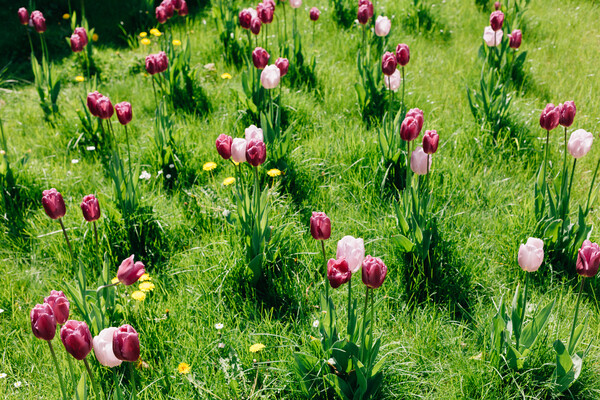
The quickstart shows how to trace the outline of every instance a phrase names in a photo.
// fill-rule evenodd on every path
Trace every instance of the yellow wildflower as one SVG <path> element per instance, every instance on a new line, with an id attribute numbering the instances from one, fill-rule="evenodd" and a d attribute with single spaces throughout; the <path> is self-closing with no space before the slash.
<path id="1" fill-rule="evenodd" d="M 221 76 L 222 79 L 232 79 L 232 75 L 228 73 L 223 73 Z"/>
<path id="2" fill-rule="evenodd" d="M 175 46 L 181 46 L 182 42 L 179 40 L 176 39 L 172 41 L 172 44 Z"/>
<path id="3" fill-rule="evenodd" d="M 154 28 L 150 30 L 150 34 L 154 35 L 152 36 L 160 37 L 162 34 L 158 29 Z"/>
<path id="4" fill-rule="evenodd" d="M 151 281 L 152 279 L 148 273 L 144 273 L 140 278 L 139 280 L 140 282 Z"/>
<path id="5" fill-rule="evenodd" d="M 131 296 L 134 300 L 141 301 L 145 300 L 146 296 L 146 295 L 144 292 L 140 291 L 136 291 L 132 293 Z"/>
<path id="6" fill-rule="evenodd" d="M 75 79 L 75 81 L 80 82 L 84 82 L 85 80 L 86 79 L 82 76 L 76 76 Z"/>
<path id="7" fill-rule="evenodd" d="M 270 169 L 267 173 L 270 177 L 274 177 L 273 178 L 281 175 L 282 173 L 283 172 L 277 169 Z"/>
<path id="8" fill-rule="evenodd" d="M 191 366 L 188 364 L 184 362 L 180 363 L 177 368 L 179 374 L 187 374 L 191 372 Z"/>
<path id="9" fill-rule="evenodd" d="M 70 14 L 66 13 L 65 14 L 64 13 L 62 17 L 65 21 L 66 20 L 70 19 Z"/>
<path id="10" fill-rule="evenodd" d="M 224 186 L 228 186 L 234 183 L 235 182 L 235 178 L 233 177 L 226 177 L 228 178 L 224 179 L 223 184 Z"/>
<path id="11" fill-rule="evenodd" d="M 97 42 L 99 38 L 98 34 L 94 33 L 92 36 L 92 41 Z"/>
<path id="12" fill-rule="evenodd" d="M 141 32 L 139 35 L 140 38 L 143 38 L 147 37 L 148 33 L 146 32 Z"/>
<path id="13" fill-rule="evenodd" d="M 150 45 L 151 43 L 150 39 L 146 38 L 144 38 L 141 40 L 141 44 L 146 45 Z"/>
<path id="14" fill-rule="evenodd" d="M 119 283 L 119 281 L 118 277 L 114 277 L 111 281 L 112 284 L 116 284 L 118 281 Z"/>
<path id="15" fill-rule="evenodd" d="M 155 286 L 153 283 L 149 282 L 141 282 L 139 286 L 140 291 L 145 292 L 150 292 L 150 291 L 154 290 Z"/>
<path id="16" fill-rule="evenodd" d="M 260 343 L 256 343 L 249 347 L 251 348 L 249 349 L 251 353 L 257 353 L 264 349 L 266 347 L 264 344 Z"/>
<path id="17" fill-rule="evenodd" d="M 213 162 L 208 162 L 203 165 L 203 170 L 206 171 L 210 171 L 214 170 L 217 166 L 217 164 Z"/>

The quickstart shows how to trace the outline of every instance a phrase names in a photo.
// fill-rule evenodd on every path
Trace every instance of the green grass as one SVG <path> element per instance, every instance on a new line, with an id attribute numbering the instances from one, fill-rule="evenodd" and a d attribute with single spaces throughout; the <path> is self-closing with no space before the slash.
<path id="1" fill-rule="evenodd" d="M 407 105 L 425 110 L 425 129 L 437 129 L 441 139 L 434 161 L 434 205 L 444 254 L 439 265 L 447 279 L 445 295 L 416 306 L 407 304 L 402 280 L 404 260 L 394 240 L 397 231 L 392 197 L 381 195 L 379 187 L 383 175 L 375 127 L 368 130 L 359 115 L 353 86 L 358 78 L 354 58 L 361 39 L 359 28 L 340 30 L 334 22 L 329 2 L 307 3 L 300 9 L 305 52 L 317 54 L 317 87 L 306 91 L 284 87 L 284 101 L 292 120 L 297 120 L 290 163 L 294 172 L 293 180 L 273 184 L 271 225 L 283 231 L 280 258 L 273 273 L 273 288 L 256 294 L 245 285 L 243 248 L 237 231 L 224 220 L 223 212 L 234 208 L 233 189 L 219 184 L 234 171 L 216 153 L 213 142 L 220 132 L 241 137 L 245 125 L 231 90 L 241 90 L 240 71 L 224 64 L 210 11 L 197 15 L 191 30 L 193 57 L 214 110 L 206 119 L 175 114 L 175 124 L 185 150 L 187 168 L 195 174 L 194 183 L 168 192 L 158 180 L 154 154 L 154 102 L 150 80 L 139 73 L 128 73 L 142 62 L 149 49 L 121 50 L 98 43 L 96 58 L 105 79 L 99 89 L 115 102 L 131 101 L 134 112 L 130 133 L 135 137 L 132 155 L 153 178 L 140 183 L 144 205 L 151 206 L 161 234 L 156 243 L 156 263 L 145 262 L 157 288 L 140 304 L 126 296 L 132 289 L 117 288 L 126 305 L 121 323 L 129 323 L 139 330 L 145 367 L 139 370 L 142 399 L 235 398 L 232 377 L 238 381 L 239 398 L 302 398 L 297 377 L 292 373 L 293 352 L 319 332 L 312 327 L 322 283 L 313 277 L 323 261 L 307 228 L 311 210 L 325 211 L 332 220 L 333 232 L 325 247 L 333 256 L 336 241 L 346 234 L 365 238 L 366 253 L 383 258 L 390 271 L 386 282 L 375 294 L 384 300 L 377 312 L 376 330 L 383 342 L 382 353 L 386 358 L 381 398 L 472 399 L 551 399 L 549 383 L 554 357 L 552 341 L 567 338 L 576 300 L 576 280 L 539 279 L 530 289 L 530 305 L 545 304 L 558 295 L 558 306 L 527 370 L 517 373 L 496 369 L 474 358 L 485 348 L 494 304 L 524 278 L 516 260 L 518 246 L 534 233 L 533 184 L 541 158 L 543 135 L 537 121 L 546 102 L 576 101 L 578 112 L 574 126 L 597 134 L 600 84 L 596 70 L 599 8 L 593 1 L 533 0 L 527 13 L 522 48 L 528 51 L 525 92 L 515 96 L 510 114 L 528 139 L 519 145 L 494 146 L 473 122 L 464 89 L 477 83 L 481 66 L 476 54 L 489 15 L 467 0 L 434 1 L 434 15 L 451 32 L 448 39 L 414 34 L 398 25 L 412 1 L 376 1 L 376 12 L 394 16 L 389 48 L 402 41 L 411 47 L 411 61 L 407 68 Z M 47 346 L 30 333 L 29 310 L 53 289 L 60 290 L 75 278 L 59 226 L 45 215 L 40 203 L 42 189 L 54 187 L 64 194 L 68 209 L 64 220 L 75 248 L 84 259 L 93 260 L 93 238 L 78 209 L 82 196 L 93 192 L 99 197 L 103 215 L 99 228 L 105 250 L 114 256 L 129 252 L 122 232 L 108 233 L 121 218 L 113 198 L 112 183 L 95 155 L 69 145 L 81 132 L 75 110 L 80 108 L 81 85 L 74 82 L 74 57 L 66 57 L 57 65 L 65 87 L 59 96 L 63 119 L 55 129 L 43 123 L 35 88 L 25 83 L 0 93 L 2 116 L 12 159 L 32 151 L 18 177 L 30 202 L 27 206 L 23 237 L 14 237 L 5 223 L 0 238 L 0 363 L 0 394 L 6 398 L 55 399 L 61 395 Z M 583 344 L 592 346 L 580 378 L 566 397 L 594 400 L 600 396 L 599 314 L 596 282 L 583 298 L 581 314 L 591 314 Z M 598 156 L 598 143 L 579 164 L 572 201 L 583 203 Z M 268 346 L 261 354 L 259 384 L 252 391 L 256 370 L 249 347 L 258 341 Z M 315 4 L 322 9 L 313 46 L 307 8 Z M 552 136 L 551 158 L 558 164 L 562 157 L 562 136 L 557 130 Z M 196 387 L 176 371 L 179 362 L 190 363 Z M 345 291 L 333 291 L 338 309 L 345 310 Z M 220 164 L 212 176 L 201 170 L 207 160 Z M 95 367 L 96 375 L 111 379 L 107 369 Z M 62 345 L 55 341 L 61 361 L 67 365 Z M 590 212 L 589 223 L 598 224 L 597 210 Z M 233 80 L 220 79 L 222 72 L 232 73 Z M 120 143 L 125 143 L 122 131 L 116 126 Z M 203 67 L 214 62 L 215 72 Z"/>

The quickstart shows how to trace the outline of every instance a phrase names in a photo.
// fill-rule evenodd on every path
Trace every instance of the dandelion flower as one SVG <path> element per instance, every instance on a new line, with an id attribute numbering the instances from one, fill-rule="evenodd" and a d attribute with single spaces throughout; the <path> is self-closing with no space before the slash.
<path id="1" fill-rule="evenodd" d="M 118 281 L 119 283 L 119 281 L 118 277 L 114 277 L 111 281 L 111 284 L 116 284 Z"/>
<path id="2" fill-rule="evenodd" d="M 221 76 L 222 79 L 232 79 L 232 75 L 228 73 L 223 73 Z"/>
<path id="3" fill-rule="evenodd" d="M 283 172 L 277 169 L 270 169 L 267 173 L 270 177 L 274 177 L 273 178 L 281 175 L 282 173 Z"/>
<path id="4" fill-rule="evenodd" d="M 203 170 L 206 171 L 210 171 L 214 170 L 217 166 L 217 164 L 213 162 L 208 162 L 203 165 Z"/>
<path id="5" fill-rule="evenodd" d="M 235 178 L 233 177 L 228 177 L 223 180 L 223 184 L 224 186 L 228 186 L 234 183 L 235 182 Z"/>
<path id="6" fill-rule="evenodd" d="M 85 80 L 86 79 L 82 76 L 80 75 L 75 77 L 75 81 L 80 82 L 84 82 Z"/>
<path id="7" fill-rule="evenodd" d="M 153 290 L 154 290 L 155 286 L 153 283 L 149 282 L 141 282 L 139 286 L 139 290 L 143 292 L 149 292 Z"/>
<path id="8" fill-rule="evenodd" d="M 146 45 L 150 45 L 151 43 L 150 39 L 146 38 L 144 38 L 141 40 L 141 44 Z"/>
<path id="9" fill-rule="evenodd" d="M 175 46 L 181 46 L 182 42 L 179 40 L 176 39 L 172 41 L 172 44 Z"/>
<path id="10" fill-rule="evenodd" d="M 140 278 L 139 280 L 140 282 L 151 281 L 152 279 L 148 273 L 144 273 Z"/>
<path id="11" fill-rule="evenodd" d="M 140 291 L 136 291 L 132 293 L 131 296 L 133 299 L 141 302 L 141 301 L 145 300 L 146 296 L 146 295 L 144 292 Z"/>
<path id="12" fill-rule="evenodd" d="M 219 330 L 223 329 L 224 325 L 222 323 L 218 323 L 216 324 L 215 325 L 215 329 Z"/>
<path id="13" fill-rule="evenodd" d="M 187 374 L 191 372 L 191 366 L 188 364 L 183 362 L 179 364 L 177 368 L 179 374 Z"/>
<path id="14" fill-rule="evenodd" d="M 147 37 L 148 33 L 144 31 L 145 32 L 141 32 L 139 35 L 140 38 L 144 38 Z"/>
<path id="15" fill-rule="evenodd" d="M 98 34 L 94 33 L 92 36 L 92 41 L 96 42 L 100 39 L 99 38 Z"/>
<path id="16" fill-rule="evenodd" d="M 162 34 L 158 29 L 154 28 L 150 30 L 150 34 L 154 35 L 152 36 L 160 37 Z"/>
<path id="17" fill-rule="evenodd" d="M 251 353 L 257 353 L 264 349 L 266 347 L 264 344 L 260 343 L 256 343 L 249 347 L 251 348 L 249 349 Z"/>
<path id="18" fill-rule="evenodd" d="M 64 13 L 62 17 L 65 21 L 66 20 L 70 19 L 70 14 L 66 13 L 65 14 Z"/>

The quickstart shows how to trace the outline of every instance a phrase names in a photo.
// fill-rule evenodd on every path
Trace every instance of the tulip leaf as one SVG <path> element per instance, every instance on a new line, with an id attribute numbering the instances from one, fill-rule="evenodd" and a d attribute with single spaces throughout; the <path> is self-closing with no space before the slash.
<path id="1" fill-rule="evenodd" d="M 547 224 L 547 225 L 544 231 L 543 238 L 555 242 L 557 241 L 559 232 L 559 228 L 561 227 L 562 221 L 558 219 L 556 219 Z"/>
<path id="2" fill-rule="evenodd" d="M 523 368 L 524 364 L 524 359 L 520 352 L 511 345 L 509 345 L 507 351 L 506 357 L 509 367 L 514 370 L 519 370 Z"/>
<path id="3" fill-rule="evenodd" d="M 588 319 L 588 315 L 586 315 L 586 316 L 583 323 L 578 325 L 575 329 L 573 333 L 573 336 L 570 338 L 568 350 L 569 354 L 574 354 L 577 346 L 578 345 L 586 326 L 587 326 Z"/>
<path id="4" fill-rule="evenodd" d="M 521 335 L 520 349 L 530 349 L 534 345 L 539 334 L 544 328 L 550 316 L 556 301 L 556 298 L 548 304 L 541 310 L 537 314 L 527 326 L 523 330 L 522 337 Z"/>

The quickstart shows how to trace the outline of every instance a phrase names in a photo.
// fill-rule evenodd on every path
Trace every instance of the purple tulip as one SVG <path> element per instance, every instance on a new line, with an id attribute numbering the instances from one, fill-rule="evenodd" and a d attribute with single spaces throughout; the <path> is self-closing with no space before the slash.
<path id="1" fill-rule="evenodd" d="M 566 101 L 565 103 L 558 106 L 559 112 L 559 124 L 565 127 L 570 127 L 573 123 L 574 119 L 576 115 L 576 107 L 574 101 Z"/>
<path id="2" fill-rule="evenodd" d="M 40 33 L 44 33 L 46 30 L 46 23 L 45 19 L 43 15 L 40 11 L 36 10 L 31 13 L 31 22 L 36 32 Z"/>
<path id="3" fill-rule="evenodd" d="M 367 24 L 370 18 L 369 14 L 369 8 L 367 4 L 363 4 L 359 6 L 357 15 L 357 19 L 360 24 L 365 25 Z"/>
<path id="4" fill-rule="evenodd" d="M 94 116 L 99 117 L 99 115 L 97 105 L 98 100 L 102 97 L 102 93 L 101 95 L 98 91 L 94 91 L 96 92 L 89 93 L 87 97 L 87 105 L 89 109 L 91 114 Z"/>
<path id="5" fill-rule="evenodd" d="M 309 12 L 309 16 L 311 21 L 313 21 L 313 22 L 318 20 L 321 12 L 320 11 L 317 7 L 312 7 Z"/>
<path id="6" fill-rule="evenodd" d="M 251 32 L 255 35 L 258 35 L 260 32 L 262 23 L 258 17 L 253 17 L 251 21 L 251 25 L 250 28 Z"/>
<path id="7" fill-rule="evenodd" d="M 597 243 L 593 243 L 589 240 L 585 240 L 582 245 L 578 252 L 578 257 L 576 265 L 576 270 L 578 274 L 584 277 L 591 278 L 597 275 L 600 262 L 600 247 Z"/>
<path id="8" fill-rule="evenodd" d="M 22 25 L 28 25 L 29 21 L 29 14 L 27 9 L 23 7 L 21 7 L 20 9 L 19 7 L 18 14 L 19 20 Z"/>
<path id="9" fill-rule="evenodd" d="M 260 3 L 257 7 L 257 14 L 260 20 L 263 24 L 269 24 L 273 21 L 274 13 L 274 7 L 272 3 L 268 2 L 263 2 L 265 3 Z"/>
<path id="10" fill-rule="evenodd" d="M 77 27 L 74 31 L 74 34 L 77 34 L 81 39 L 83 43 L 83 46 L 86 46 L 88 43 L 88 37 L 85 28 L 81 27 Z"/>
<path id="11" fill-rule="evenodd" d="M 396 49 L 396 58 L 397 62 L 400 66 L 404 66 L 407 65 L 410 60 L 410 50 L 408 45 L 406 44 L 398 44 L 397 48 Z"/>
<path id="12" fill-rule="evenodd" d="M 32 331 L 35 337 L 39 339 L 50 341 L 55 337 L 56 329 L 56 320 L 51 306 L 46 303 L 38 304 L 30 311 L 30 316 Z"/>
<path id="13" fill-rule="evenodd" d="M 336 289 L 337 288 L 346 283 L 351 279 L 352 273 L 349 268 L 348 262 L 342 257 L 336 260 L 334 259 L 330 259 L 327 264 L 327 277 L 332 288 Z"/>
<path id="14" fill-rule="evenodd" d="M 243 29 L 249 29 L 251 25 L 252 17 L 252 15 L 250 11 L 246 9 L 242 10 L 241 10 L 238 16 L 238 18 L 240 25 Z"/>
<path id="15" fill-rule="evenodd" d="M 44 303 L 50 305 L 57 323 L 61 325 L 65 323 L 68 320 L 70 308 L 70 303 L 62 291 L 58 291 L 52 290 L 49 296 L 44 298 Z"/>
<path id="16" fill-rule="evenodd" d="M 122 102 L 117 104 L 116 103 L 115 108 L 116 112 L 119 122 L 123 125 L 127 125 L 132 119 L 132 107 L 130 103 L 128 102 Z"/>
<path id="17" fill-rule="evenodd" d="M 76 53 L 82 51 L 84 47 L 83 41 L 82 41 L 80 36 L 74 33 L 73 33 L 70 39 L 71 50 Z"/>
<path id="18" fill-rule="evenodd" d="M 109 119 L 113 116 L 114 112 L 114 108 L 109 98 L 105 96 L 101 96 L 98 100 L 96 104 L 98 113 L 98 117 L 102 119 Z"/>
<path id="19" fill-rule="evenodd" d="M 76 360 L 83 360 L 88 355 L 92 348 L 92 335 L 86 323 L 84 322 L 73 320 L 69 320 L 63 326 L 60 331 L 60 337 L 67 352 L 73 356 Z"/>
<path id="20" fill-rule="evenodd" d="M 560 116 L 560 112 L 559 108 L 554 106 L 554 104 L 548 103 L 542 112 L 540 118 L 540 126 L 544 129 L 548 131 L 555 129 L 559 124 Z"/>
<path id="21" fill-rule="evenodd" d="M 373 289 L 378 288 L 382 285 L 385 280 L 387 273 L 387 267 L 380 258 L 374 257 L 368 255 L 362 263 L 362 279 L 364 284 L 368 287 Z"/>
<path id="22" fill-rule="evenodd" d="M 56 220 L 64 216 L 66 212 L 66 207 L 62 195 L 54 187 L 49 190 L 43 190 L 42 204 L 47 215 L 51 218 Z"/>
<path id="23" fill-rule="evenodd" d="M 254 66 L 258 69 L 264 69 L 268 63 L 270 56 L 268 52 L 264 49 L 261 47 L 256 47 L 252 53 L 252 58 Z"/>
<path id="24" fill-rule="evenodd" d="M 280 77 L 281 77 L 285 76 L 288 72 L 289 66 L 289 60 L 286 58 L 281 58 L 281 57 L 277 59 L 275 64 L 280 71 Z"/>
<path id="25" fill-rule="evenodd" d="M 219 154 L 222 158 L 226 160 L 231 157 L 232 137 L 224 134 L 220 134 L 216 140 L 216 148 Z"/>
<path id="26" fill-rule="evenodd" d="M 326 240 L 330 238 L 331 232 L 331 222 L 328 216 L 323 212 L 312 212 L 312 215 L 310 219 L 310 229 L 312 237 L 316 240 Z"/>
<path id="27" fill-rule="evenodd" d="M 391 76 L 396 70 L 397 66 L 397 62 L 396 58 L 394 54 L 390 52 L 385 52 L 382 57 L 382 72 L 387 76 Z"/>
<path id="28" fill-rule="evenodd" d="M 178 12 L 178 15 L 182 17 L 184 17 L 188 15 L 189 13 L 187 2 L 184 0 L 182 0 L 181 3 L 181 7 Z"/>
<path id="29" fill-rule="evenodd" d="M 134 263 L 134 255 L 132 255 L 124 260 L 121 264 L 118 269 L 117 277 L 119 281 L 123 284 L 127 286 L 132 284 L 138 281 L 141 276 L 145 273 L 145 267 L 143 263 L 139 261 Z"/>
<path id="30" fill-rule="evenodd" d="M 406 116 L 401 125 L 400 134 L 401 138 L 406 141 L 412 141 L 416 139 L 419 135 L 420 131 L 418 121 L 414 117 Z"/>
<path id="31" fill-rule="evenodd" d="M 126 324 L 118 328 L 118 330 L 113 333 L 113 351 L 116 358 L 120 360 L 133 362 L 138 360 L 140 355 L 140 346 L 138 333 L 136 331 L 132 326 Z"/>
<path id="32" fill-rule="evenodd" d="M 504 13 L 501 11 L 495 11 L 491 13 L 490 18 L 490 24 L 491 28 L 495 31 L 501 30 L 504 20 Z"/>
<path id="33" fill-rule="evenodd" d="M 436 153 L 437 149 L 438 149 L 439 137 L 436 130 L 429 130 L 424 133 L 423 139 L 423 149 L 426 154 L 432 154 Z"/>
<path id="34" fill-rule="evenodd" d="M 256 140 L 252 140 L 247 143 L 246 152 L 246 161 L 252 166 L 256 167 L 264 163 L 266 159 L 266 147 L 263 141 Z"/>
<path id="35" fill-rule="evenodd" d="M 521 30 L 517 29 L 510 34 L 509 35 L 509 44 L 510 48 L 517 49 L 521 46 L 522 38 L 522 34 Z"/>
<path id="36" fill-rule="evenodd" d="M 85 220 L 89 222 L 95 221 L 99 219 L 101 214 L 98 200 L 93 194 L 89 194 L 84 197 L 80 206 Z"/>

